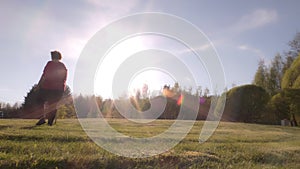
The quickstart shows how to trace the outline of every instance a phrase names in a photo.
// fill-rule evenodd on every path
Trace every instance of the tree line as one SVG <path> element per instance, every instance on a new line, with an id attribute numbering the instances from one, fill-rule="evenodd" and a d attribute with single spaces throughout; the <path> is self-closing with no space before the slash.
<path id="1" fill-rule="evenodd" d="M 268 117 L 268 123 L 276 122 L 281 119 L 285 119 L 290 120 L 292 125 L 297 126 L 299 122 L 300 116 L 300 33 L 298 32 L 295 36 L 293 40 L 288 43 L 290 49 L 282 54 L 278 53 L 273 59 L 270 65 L 266 65 L 265 60 L 260 60 L 253 82 L 253 84 L 259 86 L 264 89 L 269 96 L 266 100 L 265 106 L 263 110 L 264 112 L 264 116 Z"/>
<path id="2" fill-rule="evenodd" d="M 195 97 L 201 97 L 202 102 L 201 103 L 203 106 L 199 109 L 198 120 L 205 120 L 209 109 L 210 101 L 209 91 L 207 88 L 202 91 L 200 87 L 193 94 L 191 89 L 186 90 L 181 88 L 178 83 L 175 83 L 173 87 L 165 85 L 162 91 L 154 96 L 150 96 L 148 91 L 141 92 L 137 89 L 135 96 L 125 97 L 121 97 L 117 99 L 104 99 L 100 96 L 90 95 L 81 95 L 76 96 L 72 95 L 70 88 L 67 85 L 67 89 L 64 93 L 64 95 L 58 109 L 57 118 L 93 118 L 99 116 L 99 109 L 101 112 L 103 117 L 110 118 L 124 118 L 115 106 L 115 103 L 123 104 L 123 105 L 129 102 L 133 107 L 139 111 L 144 111 L 148 110 L 151 106 L 151 102 L 158 104 L 162 103 L 163 100 L 166 99 L 166 104 L 165 109 L 159 117 L 161 119 L 173 119 L 177 118 L 180 108 L 181 104 L 178 102 L 182 94 L 183 93 Z M 29 91 L 24 98 L 24 102 L 20 105 L 11 107 L 9 104 L 1 104 L 0 111 L 5 112 L 5 116 L 1 118 L 39 118 L 42 110 L 36 110 L 37 106 L 37 102 L 38 90 L 36 89 L 37 85 L 34 85 Z M 130 105 L 126 105 L 128 109 Z"/>
<path id="3" fill-rule="evenodd" d="M 251 123 L 274 124 L 280 124 L 281 120 L 286 119 L 291 121 L 292 125 L 298 125 L 300 117 L 300 37 L 300 33 L 297 33 L 293 40 L 288 43 L 290 49 L 285 52 L 276 54 L 270 64 L 266 64 L 265 60 L 260 60 L 252 84 L 236 86 L 220 95 L 226 95 L 226 99 L 225 108 L 222 117 L 222 121 L 244 122 Z M 71 91 L 68 86 L 58 110 L 58 118 L 89 118 L 98 117 L 100 111 L 102 117 L 111 118 L 123 118 L 122 113 L 115 107 L 115 103 L 126 105 L 128 103 L 126 111 L 130 114 L 130 107 L 132 106 L 139 111 L 147 111 L 151 106 L 151 102 L 160 104 L 163 99 L 166 99 L 166 105 L 164 110 L 158 118 L 163 119 L 173 119 L 177 118 L 181 104 L 182 94 L 199 99 L 199 107 L 197 116 L 197 120 L 206 120 L 213 98 L 221 96 L 216 94 L 212 93 L 206 88 L 202 90 L 200 86 L 194 90 L 191 88 L 187 89 L 183 88 L 177 82 L 173 86 L 167 85 L 163 87 L 162 91 L 154 96 L 149 95 L 146 87 L 141 90 L 137 90 L 135 96 L 125 97 L 114 99 L 104 99 L 100 96 L 88 96 L 80 95 L 72 97 Z M 22 105 L 17 104 L 12 106 L 2 103 L 0 105 L 0 111 L 5 112 L 5 118 L 37 118 L 37 114 L 31 112 L 37 112 L 35 109 L 37 93 L 35 84 L 25 97 Z"/>

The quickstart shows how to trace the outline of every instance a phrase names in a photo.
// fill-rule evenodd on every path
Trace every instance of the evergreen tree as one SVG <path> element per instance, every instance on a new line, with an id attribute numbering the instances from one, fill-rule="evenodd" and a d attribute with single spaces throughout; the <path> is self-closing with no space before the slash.
<path id="1" fill-rule="evenodd" d="M 175 82 L 174 87 L 173 86 L 172 91 L 175 95 L 180 93 L 181 91 L 180 92 L 180 87 L 178 82 Z"/>
<path id="2" fill-rule="evenodd" d="M 30 90 L 24 98 L 24 101 L 21 107 L 22 111 L 21 118 L 39 118 L 40 116 L 40 111 L 37 111 L 38 105 L 37 101 L 38 101 L 39 90 L 38 89 L 36 83 Z M 71 91 L 69 87 L 70 86 L 67 86 L 65 91 L 63 94 L 63 99 L 66 99 L 61 103 L 69 106 L 66 106 L 70 109 L 72 109 L 73 113 L 71 114 L 75 114 L 74 109 L 72 108 L 73 104 L 71 100 L 72 100 L 71 95 Z M 68 110 L 69 112 L 72 110 Z"/>
<path id="3" fill-rule="evenodd" d="M 36 83 L 30 90 L 24 98 L 24 103 L 23 101 L 22 108 L 23 112 L 21 116 L 21 118 L 39 118 L 40 114 L 36 114 L 40 112 L 37 111 L 38 105 L 38 101 L 37 103 L 38 95 L 38 89 Z"/>
<path id="4" fill-rule="evenodd" d="M 81 118 L 86 118 L 88 113 L 90 110 L 88 101 L 88 97 L 86 95 L 86 97 L 80 94 L 81 95 L 77 96 L 74 100 L 74 104 L 77 114 L 78 117 Z"/>
<path id="5" fill-rule="evenodd" d="M 253 79 L 253 84 L 261 87 L 265 89 L 268 87 L 266 87 L 267 81 L 267 69 L 265 63 L 266 62 L 262 59 L 261 59 L 258 64 L 258 68 L 255 74 L 254 81 Z"/>
<path id="6" fill-rule="evenodd" d="M 208 96 L 210 92 L 208 88 L 206 87 L 204 90 L 203 95 L 204 97 L 208 97 Z"/>
<path id="7" fill-rule="evenodd" d="M 267 74 L 266 89 L 271 96 L 272 94 L 272 96 L 276 94 L 280 91 L 281 87 L 282 71 L 283 67 L 283 63 L 282 58 L 280 54 L 277 54 L 274 59 L 273 59 Z"/>

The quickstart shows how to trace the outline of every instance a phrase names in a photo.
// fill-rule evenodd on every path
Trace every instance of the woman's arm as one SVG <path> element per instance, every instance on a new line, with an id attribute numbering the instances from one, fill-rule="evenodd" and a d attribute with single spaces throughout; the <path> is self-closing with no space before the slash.
<path id="1" fill-rule="evenodd" d="M 37 87 L 40 88 L 44 82 L 45 81 L 44 74 L 43 74 L 40 79 L 38 83 Z"/>

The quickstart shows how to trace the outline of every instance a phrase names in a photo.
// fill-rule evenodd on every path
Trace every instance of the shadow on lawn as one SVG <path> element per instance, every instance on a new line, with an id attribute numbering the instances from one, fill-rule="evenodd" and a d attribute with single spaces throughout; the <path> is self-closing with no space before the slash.
<path id="1" fill-rule="evenodd" d="M 36 136 L 30 135 L 32 136 L 16 135 L 9 135 L 5 134 L 7 135 L 0 135 L 0 140 L 18 141 L 42 141 L 59 142 L 63 143 L 70 142 L 84 142 L 91 141 L 87 138 L 85 138 L 70 136 L 64 136 L 66 137 L 58 136 L 51 136 L 47 137 L 43 136 Z"/>

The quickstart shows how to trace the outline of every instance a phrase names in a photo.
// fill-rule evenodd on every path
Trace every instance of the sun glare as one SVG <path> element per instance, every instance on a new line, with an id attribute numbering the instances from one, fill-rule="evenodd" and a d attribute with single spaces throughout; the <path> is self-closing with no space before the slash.
<path id="1" fill-rule="evenodd" d="M 179 60 L 186 65 L 186 68 L 198 75 L 195 79 L 197 84 L 204 83 L 209 81 L 207 73 L 198 58 L 183 45 L 179 42 L 170 38 L 157 35 L 142 35 L 131 37 L 115 45 L 106 55 L 98 65 L 94 81 L 94 94 L 102 96 L 104 98 L 112 98 L 113 93 L 112 92 L 113 81 L 116 74 L 117 74 L 120 67 L 130 57 L 139 52 L 155 49 L 159 50 L 166 51 L 172 55 L 174 55 L 174 60 L 156 60 L 160 64 L 166 64 L 171 65 L 176 63 L 175 60 Z M 177 80 L 173 77 L 175 72 L 166 72 L 165 70 L 161 70 L 157 68 L 145 68 L 137 72 L 128 79 L 129 84 L 126 84 L 122 90 L 128 90 L 126 91 L 118 91 L 116 95 L 122 97 L 135 95 L 138 90 L 142 91 L 147 86 L 149 96 L 153 96 L 157 95 L 161 92 L 164 85 L 173 85 Z M 180 86 L 188 88 L 190 83 L 180 84 Z M 179 73 L 182 68 L 178 68 L 178 73 Z"/>
<path id="2" fill-rule="evenodd" d="M 139 72 L 135 75 L 135 77 L 134 75 L 130 81 L 128 90 L 130 95 L 133 96 L 135 95 L 138 90 L 143 93 L 143 92 L 147 92 L 147 95 L 150 96 L 155 96 L 161 92 L 162 91 L 162 87 L 166 84 L 173 84 L 175 83 L 175 79 L 167 72 L 164 72 L 160 70 L 146 70 Z"/>
<path id="3" fill-rule="evenodd" d="M 109 52 L 102 61 L 102 63 L 99 63 L 94 82 L 94 92 L 96 95 L 100 95 L 105 98 L 110 98 L 112 95 L 112 83 L 114 75 L 121 64 L 124 61 L 133 54 L 139 51 L 147 49 L 147 43 L 149 44 L 149 38 L 147 42 L 142 38 L 137 36 L 126 40 L 118 44 L 109 51 Z"/>

